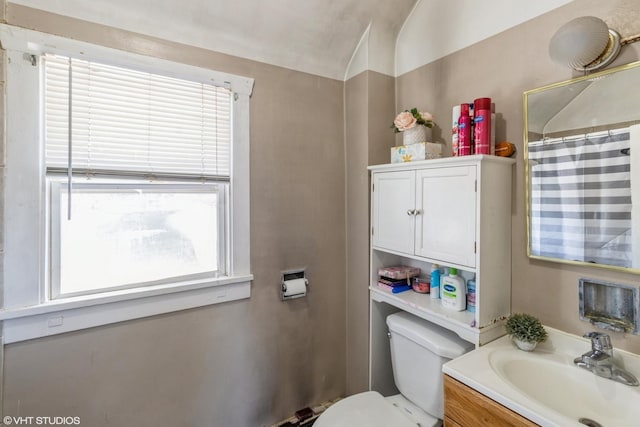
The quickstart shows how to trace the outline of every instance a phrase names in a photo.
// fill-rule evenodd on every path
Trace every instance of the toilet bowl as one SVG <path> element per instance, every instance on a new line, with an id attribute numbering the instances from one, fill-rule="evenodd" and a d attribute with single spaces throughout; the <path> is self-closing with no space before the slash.
<path id="1" fill-rule="evenodd" d="M 392 402 L 377 392 L 373 391 L 368 391 L 351 396 L 341 400 L 330 407 L 314 422 L 314 427 L 412 427 L 416 427 L 416 423 L 411 422 L 411 420 L 394 406 Z"/>
<path id="2" fill-rule="evenodd" d="M 341 400 L 327 409 L 314 423 L 314 427 L 344 427 L 351 426 L 374 427 L 408 427 L 440 425 L 440 421 L 443 417 L 443 407 L 442 364 L 471 350 L 474 346 L 458 337 L 455 333 L 405 312 L 399 312 L 386 317 L 390 333 L 390 343 L 394 380 L 400 394 L 386 397 L 375 391 L 360 393 Z"/>

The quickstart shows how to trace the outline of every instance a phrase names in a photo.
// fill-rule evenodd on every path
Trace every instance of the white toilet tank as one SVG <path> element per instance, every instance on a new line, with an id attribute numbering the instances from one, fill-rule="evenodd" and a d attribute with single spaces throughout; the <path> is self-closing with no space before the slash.
<path id="1" fill-rule="evenodd" d="M 399 312 L 386 317 L 391 337 L 390 341 L 392 361 L 395 384 L 402 395 L 431 415 L 443 419 L 443 383 L 442 364 L 475 348 L 472 344 L 463 340 L 455 333 L 405 312 Z"/>

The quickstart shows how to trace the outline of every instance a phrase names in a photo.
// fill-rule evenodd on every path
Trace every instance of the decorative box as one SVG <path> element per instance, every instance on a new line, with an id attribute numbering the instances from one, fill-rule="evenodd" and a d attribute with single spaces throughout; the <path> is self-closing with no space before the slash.
<path id="1" fill-rule="evenodd" d="M 416 276 L 420 274 L 420 268 L 411 267 L 407 266 L 396 266 L 394 267 L 389 267 L 381 268 L 377 271 L 379 276 L 386 277 L 392 279 L 404 279 Z"/>
<path id="2" fill-rule="evenodd" d="M 391 163 L 398 163 L 437 158 L 442 157 L 442 145 L 438 143 L 425 142 L 408 145 L 396 146 L 391 148 Z"/>

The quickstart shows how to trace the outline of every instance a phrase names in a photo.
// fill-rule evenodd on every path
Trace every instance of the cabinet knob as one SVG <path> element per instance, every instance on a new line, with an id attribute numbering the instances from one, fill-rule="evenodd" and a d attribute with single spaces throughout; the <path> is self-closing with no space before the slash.
<path id="1" fill-rule="evenodd" d="M 411 210 L 407 210 L 407 215 L 410 216 L 415 215 L 415 210 L 409 209 Z"/>
<path id="2" fill-rule="evenodd" d="M 422 211 L 419 209 L 415 210 L 414 211 L 414 215 L 418 215 L 422 214 Z"/>

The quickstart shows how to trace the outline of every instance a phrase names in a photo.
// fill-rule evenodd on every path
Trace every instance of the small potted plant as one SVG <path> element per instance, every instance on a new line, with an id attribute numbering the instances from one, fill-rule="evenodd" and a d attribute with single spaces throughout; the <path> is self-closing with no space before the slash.
<path id="1" fill-rule="evenodd" d="M 427 137 L 426 132 L 426 128 L 432 128 L 435 123 L 432 114 L 427 112 L 419 112 L 416 107 L 409 110 L 405 110 L 397 115 L 391 127 L 395 133 L 403 132 L 403 144 L 408 145 L 421 142 L 426 142 Z"/>
<path id="2" fill-rule="evenodd" d="M 507 320 L 505 326 L 507 334 L 511 336 L 519 349 L 526 351 L 532 351 L 538 343 L 546 340 L 548 335 L 540 321 L 535 317 L 528 314 L 512 314 Z"/>

